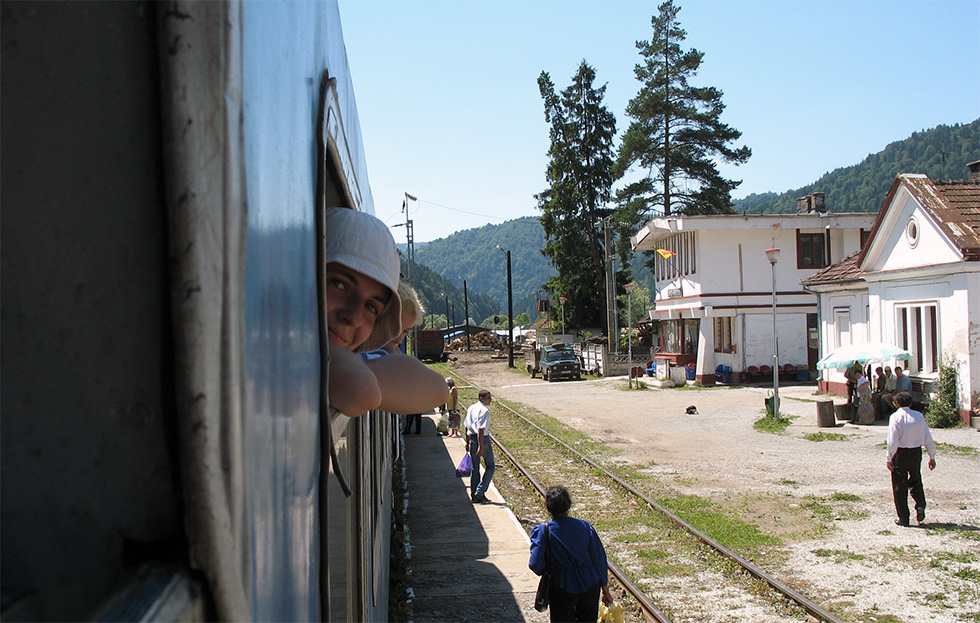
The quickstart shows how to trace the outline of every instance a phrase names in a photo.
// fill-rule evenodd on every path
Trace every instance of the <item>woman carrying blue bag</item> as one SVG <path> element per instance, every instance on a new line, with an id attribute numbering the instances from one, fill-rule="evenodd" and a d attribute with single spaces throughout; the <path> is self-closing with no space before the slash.
<path id="1" fill-rule="evenodd" d="M 608 586 L 608 574 L 606 554 L 597 532 L 589 522 L 567 516 L 572 502 L 565 486 L 552 486 L 545 493 L 546 506 L 552 520 L 532 527 L 529 568 L 539 577 L 546 572 L 551 577 L 548 592 L 550 604 L 550 622 L 595 622 L 598 618 L 600 590 L 603 603 L 610 607 L 614 601 Z"/>

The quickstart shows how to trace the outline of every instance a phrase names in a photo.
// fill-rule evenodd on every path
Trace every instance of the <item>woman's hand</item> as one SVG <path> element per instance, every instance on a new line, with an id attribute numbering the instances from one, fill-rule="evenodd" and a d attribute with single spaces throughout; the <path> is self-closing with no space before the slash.
<path id="1" fill-rule="evenodd" d="M 613 596 L 612 596 L 610 591 L 608 585 L 602 587 L 602 601 L 607 607 L 611 607 L 614 602 Z"/>

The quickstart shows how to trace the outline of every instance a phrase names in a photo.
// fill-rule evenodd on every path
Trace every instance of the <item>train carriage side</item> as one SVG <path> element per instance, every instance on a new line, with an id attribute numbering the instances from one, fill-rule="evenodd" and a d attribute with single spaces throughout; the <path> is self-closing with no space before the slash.
<path id="1" fill-rule="evenodd" d="M 336 3 L 184 2 L 17 2 L 2 5 L 2 210 L 0 279 L 2 311 L 2 490 L 2 619 L 6 621 L 145 617 L 149 620 L 386 620 L 392 462 L 399 446 L 394 416 L 380 412 L 354 419 L 326 413 L 322 307 L 317 300 L 317 215 L 329 205 L 374 212 Z"/>

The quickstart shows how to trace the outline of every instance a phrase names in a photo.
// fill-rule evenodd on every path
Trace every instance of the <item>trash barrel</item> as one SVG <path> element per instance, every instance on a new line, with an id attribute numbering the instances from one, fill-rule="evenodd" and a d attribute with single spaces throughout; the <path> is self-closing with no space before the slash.
<path id="1" fill-rule="evenodd" d="M 731 367 L 726 365 L 723 369 L 722 374 L 722 379 L 723 383 L 728 384 L 730 383 L 731 371 Z"/>
<path id="2" fill-rule="evenodd" d="M 802 382 L 809 381 L 809 369 L 805 366 L 796 366 L 796 374 L 797 380 Z"/>
<path id="3" fill-rule="evenodd" d="M 774 396 L 771 395 L 765 398 L 765 405 L 767 416 L 772 416 L 774 413 Z"/>
<path id="4" fill-rule="evenodd" d="M 692 363 L 687 365 L 686 378 L 687 380 L 692 381 L 696 380 L 696 364 Z"/>

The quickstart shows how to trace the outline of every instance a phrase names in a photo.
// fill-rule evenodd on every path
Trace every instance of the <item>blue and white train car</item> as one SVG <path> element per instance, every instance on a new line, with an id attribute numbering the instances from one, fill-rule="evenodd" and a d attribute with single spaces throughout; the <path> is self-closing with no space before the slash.
<path id="1" fill-rule="evenodd" d="M 391 467 L 398 441 L 393 415 L 378 413 L 352 420 L 327 415 L 325 317 L 318 293 L 319 216 L 328 205 L 374 212 L 336 2 L 39 2 L 2 3 L 2 190 L 0 285 L 2 289 L 2 487 L 0 493 L 2 620 L 386 620 L 391 499 Z"/>

